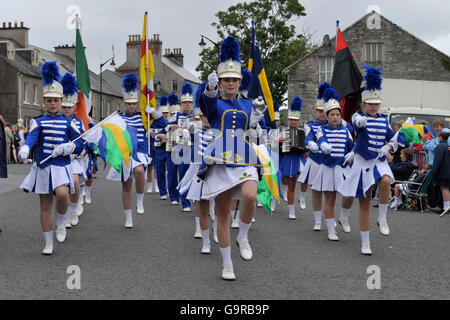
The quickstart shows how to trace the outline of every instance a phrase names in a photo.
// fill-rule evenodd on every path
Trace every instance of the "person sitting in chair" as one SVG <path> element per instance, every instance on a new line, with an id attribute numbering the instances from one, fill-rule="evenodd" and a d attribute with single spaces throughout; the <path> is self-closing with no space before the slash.
<path id="1" fill-rule="evenodd" d="M 432 169 L 432 165 L 427 164 L 422 170 L 418 172 L 418 173 L 412 181 L 411 182 L 413 183 L 400 183 L 395 185 L 395 196 L 394 200 L 391 205 L 390 208 L 395 208 L 401 206 L 403 203 L 401 195 L 402 190 L 403 191 L 416 191 L 419 189 L 420 185 L 424 180 L 426 176 L 428 171 Z"/>
<path id="2" fill-rule="evenodd" d="M 394 164 L 393 162 L 390 163 L 390 167 L 393 173 L 394 177 L 396 181 L 407 181 L 413 172 L 417 167 L 412 161 L 413 159 L 413 155 L 412 151 L 408 148 L 404 148 L 403 150 L 402 148 L 400 155 L 401 161 L 397 163 Z"/>

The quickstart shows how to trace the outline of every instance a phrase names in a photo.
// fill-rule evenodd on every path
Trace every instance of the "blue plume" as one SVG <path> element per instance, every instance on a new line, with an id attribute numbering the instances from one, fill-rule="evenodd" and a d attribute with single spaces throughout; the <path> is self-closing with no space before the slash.
<path id="1" fill-rule="evenodd" d="M 199 103 L 201 95 L 202 95 L 206 88 L 206 86 L 208 83 L 208 81 L 204 81 L 206 82 L 201 83 L 198 87 L 195 93 L 194 101 L 197 108 L 198 106 L 199 108 Z"/>
<path id="2" fill-rule="evenodd" d="M 177 105 L 179 103 L 178 96 L 173 93 L 168 96 L 167 97 L 168 102 L 170 106 L 175 105 Z"/>
<path id="3" fill-rule="evenodd" d="M 237 62 L 241 63 L 240 56 L 240 46 L 236 39 L 232 36 L 228 36 L 222 43 L 221 45 L 220 54 L 220 62 L 224 62 L 230 60 L 239 61 Z"/>
<path id="4" fill-rule="evenodd" d="M 275 100 L 273 100 L 273 102 L 274 112 L 278 112 L 279 110 L 279 105 L 277 101 Z"/>
<path id="5" fill-rule="evenodd" d="M 185 83 L 182 87 L 181 91 L 182 95 L 186 95 L 188 94 L 192 96 L 193 94 L 193 88 L 191 84 L 189 83 Z"/>
<path id="6" fill-rule="evenodd" d="M 126 93 L 131 92 L 136 90 L 138 84 L 138 80 L 135 73 L 129 73 L 131 74 L 126 74 L 123 78 L 122 87 L 125 91 Z"/>
<path id="7" fill-rule="evenodd" d="M 78 92 L 77 86 L 77 82 L 75 77 L 71 74 L 70 73 L 66 73 L 63 77 L 61 81 L 61 85 L 63 86 L 63 94 L 66 96 L 71 96 Z"/>
<path id="8" fill-rule="evenodd" d="M 327 88 L 324 90 L 323 99 L 326 103 L 327 102 L 331 99 L 334 99 L 338 101 L 339 103 L 339 98 L 337 92 L 331 87 L 329 88 Z"/>
<path id="9" fill-rule="evenodd" d="M 160 106 L 164 106 L 167 105 L 167 96 L 161 96 L 159 100 L 159 102 Z"/>
<path id="10" fill-rule="evenodd" d="M 239 90 L 242 91 L 246 91 L 248 90 L 253 79 L 253 75 L 252 74 L 249 70 L 245 69 L 242 69 L 241 72 L 242 76 L 243 76 Z"/>
<path id="11" fill-rule="evenodd" d="M 301 112 L 302 108 L 302 105 L 303 101 L 300 97 L 296 96 L 291 103 L 290 108 L 291 111 L 297 111 Z"/>
<path id="12" fill-rule="evenodd" d="M 324 93 L 324 92 L 327 88 L 331 88 L 331 84 L 329 82 L 325 82 L 321 84 L 318 89 L 318 94 L 317 99 L 323 99 Z"/>
<path id="13" fill-rule="evenodd" d="M 366 82 L 365 90 L 381 90 L 382 79 L 381 76 L 381 68 L 379 69 L 368 66 L 363 64 L 363 65 L 366 70 L 366 74 L 364 78 Z"/>
<path id="14" fill-rule="evenodd" d="M 42 65 L 41 70 L 41 77 L 43 78 L 43 82 L 44 86 L 46 86 L 51 85 L 53 81 L 59 81 L 61 80 L 61 76 L 59 72 L 59 69 L 56 63 L 57 62 L 47 62 Z"/>

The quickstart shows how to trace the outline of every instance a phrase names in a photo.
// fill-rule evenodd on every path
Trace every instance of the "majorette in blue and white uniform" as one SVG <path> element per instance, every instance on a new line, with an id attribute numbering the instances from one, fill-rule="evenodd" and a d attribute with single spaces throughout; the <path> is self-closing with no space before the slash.
<path id="1" fill-rule="evenodd" d="M 80 134 L 74 120 L 65 116 L 59 112 L 55 115 L 51 115 L 47 113 L 31 120 L 29 132 L 25 142 L 19 153 L 22 158 L 26 159 L 29 155 L 33 147 L 37 146 L 36 155 L 36 162 L 20 187 L 23 191 L 39 194 L 50 194 L 54 192 L 57 187 L 64 185 L 69 187 L 72 194 L 74 191 L 73 176 L 71 166 L 70 154 L 75 153 L 80 154 L 84 148 L 80 140 L 73 142 Z M 50 62 L 43 65 L 41 73 L 43 76 L 44 87 L 43 98 L 49 97 L 63 98 L 63 89 L 61 84 L 57 81 L 60 77 L 58 69 L 55 62 Z M 60 155 L 51 158 L 38 166 L 39 163 L 53 154 L 59 154 L 59 151 L 63 151 Z M 48 75 L 49 73 L 54 75 L 53 77 Z"/>
<path id="2" fill-rule="evenodd" d="M 167 199 L 167 181 L 166 177 L 167 173 L 167 159 L 170 153 L 166 152 L 166 142 L 161 141 L 158 137 L 158 134 L 165 133 L 165 129 L 168 125 L 168 123 L 163 116 L 160 121 L 152 123 L 151 128 L 156 130 L 154 138 L 155 144 L 154 143 L 155 157 L 155 163 L 157 178 L 158 187 L 160 195 L 162 199 Z M 164 113 L 170 113 L 168 102 L 166 96 L 162 96 L 159 100 L 159 112 Z"/>
<path id="3" fill-rule="evenodd" d="M 200 177 L 204 178 L 201 199 L 208 200 L 215 199 L 216 214 L 218 217 L 219 246 L 223 262 L 222 279 L 234 281 L 235 277 L 231 260 L 231 247 L 224 245 L 229 242 L 229 233 L 220 234 L 228 225 L 227 218 L 230 214 L 230 205 L 227 198 L 217 197 L 225 192 L 233 199 L 241 199 L 249 204 L 247 209 L 242 212 L 239 233 L 237 240 L 240 250 L 241 257 L 245 260 L 252 260 L 252 253 L 247 236 L 256 207 L 251 207 L 253 199 L 257 192 L 258 175 L 256 167 L 262 166 L 258 159 L 253 141 L 263 133 L 259 123 L 263 119 L 266 106 L 262 96 L 253 101 L 239 96 L 238 92 L 240 83 L 242 79 L 240 55 L 240 46 L 234 37 L 229 36 L 222 42 L 217 75 L 214 71 L 208 77 L 208 84 L 199 100 L 201 110 L 208 120 L 214 133 L 214 138 L 208 145 L 205 151 L 202 165 L 199 170 Z M 241 194 L 241 184 L 246 184 L 249 188 L 245 194 Z M 221 84 L 221 91 L 219 94 L 219 84 Z"/>
<path id="4" fill-rule="evenodd" d="M 320 149 L 323 153 L 322 158 L 322 163 L 319 172 L 321 176 L 321 189 L 316 191 L 329 191 L 334 192 L 343 182 L 346 175 L 345 172 L 349 167 L 347 163 L 345 163 L 345 155 L 351 152 L 354 146 L 354 143 L 350 131 L 341 123 L 335 128 L 328 123 L 320 128 L 319 127 L 316 135 L 318 140 L 317 143 Z M 327 116 L 330 111 L 334 109 L 340 109 L 337 93 L 335 96 L 331 96 L 325 97 L 326 106 L 324 111 Z M 330 88 L 325 91 L 336 92 Z"/>
<path id="5" fill-rule="evenodd" d="M 356 144 L 354 150 L 354 160 L 348 177 L 338 190 L 344 196 L 348 196 L 360 198 L 364 198 L 366 191 L 380 179 L 384 175 L 388 175 L 391 179 L 391 184 L 395 181 L 389 165 L 387 163 L 385 154 L 379 152 L 386 150 L 390 145 L 395 153 L 398 146 L 397 142 L 398 136 L 390 127 L 388 118 L 383 115 L 379 114 L 372 116 L 360 111 L 351 116 L 356 136 Z M 376 103 L 380 104 L 382 101 L 380 96 L 381 84 L 381 78 L 378 80 L 379 84 L 374 87 L 368 79 L 366 74 L 366 88 L 362 95 L 362 103 Z M 379 154 L 381 155 L 376 164 L 366 171 L 377 157 Z M 377 70 L 366 66 L 370 75 L 371 70 Z"/>
<path id="6" fill-rule="evenodd" d="M 282 177 L 294 177 L 298 175 L 303 169 L 306 162 L 304 152 L 294 150 L 292 151 L 283 153 L 282 159 L 280 165 L 280 170 Z M 290 109 L 288 116 L 288 119 L 300 120 L 300 116 L 302 108 L 302 100 L 298 97 L 294 97 L 291 104 Z"/>
<path id="7" fill-rule="evenodd" d="M 305 137 L 305 144 L 309 147 L 308 159 L 302 172 L 299 177 L 298 182 L 302 183 L 309 184 L 313 190 L 321 191 L 321 170 L 321 166 L 323 158 L 323 154 L 318 145 L 317 144 L 317 133 L 319 128 L 326 124 L 326 120 L 321 121 L 317 118 L 314 120 L 309 122 L 304 125 Z M 316 102 L 316 110 L 324 110 L 325 102 L 323 99 L 324 90 L 332 87 L 327 81 L 319 86 L 318 90 L 318 94 Z"/>
<path id="8" fill-rule="evenodd" d="M 180 91 L 182 92 L 181 99 L 181 111 L 176 113 L 169 121 L 169 125 L 177 125 L 180 127 L 175 132 L 175 134 L 183 138 L 185 138 L 182 140 L 191 143 L 191 147 L 187 143 L 183 144 L 179 144 L 175 145 L 172 155 L 172 160 L 178 167 L 178 175 L 179 181 L 181 181 L 189 167 L 190 163 L 193 162 L 194 152 L 193 153 L 194 145 L 195 120 L 193 107 L 194 103 L 193 96 L 193 89 L 191 84 L 185 83 Z M 182 211 L 186 212 L 190 212 L 190 202 L 186 197 L 186 193 L 180 193 L 182 207 Z M 190 104 L 190 110 L 186 109 L 182 104 Z"/>
<path id="9" fill-rule="evenodd" d="M 390 185 L 395 181 L 391 170 L 386 160 L 386 156 L 390 151 L 395 152 L 398 147 L 399 132 L 394 133 L 390 127 L 388 118 L 380 114 L 376 113 L 379 109 L 382 102 L 380 91 L 382 82 L 380 69 L 377 69 L 363 65 L 366 69 L 365 82 L 365 89 L 362 94 L 362 100 L 363 104 L 362 111 L 358 112 L 353 115 L 352 120 L 356 136 L 356 145 L 354 149 L 354 158 L 352 167 L 348 176 L 337 190 L 344 196 L 350 196 L 360 198 L 360 208 L 359 217 L 364 216 L 366 222 L 371 211 L 367 209 L 369 199 L 366 198 L 366 193 L 375 183 L 379 182 L 380 186 L 379 197 L 379 212 L 377 222 L 381 234 L 385 235 L 389 235 L 389 229 L 386 218 L 387 213 L 390 188 Z M 369 232 L 368 225 L 360 223 L 360 228 L 362 240 L 361 253 L 365 255 L 371 255 Z"/>

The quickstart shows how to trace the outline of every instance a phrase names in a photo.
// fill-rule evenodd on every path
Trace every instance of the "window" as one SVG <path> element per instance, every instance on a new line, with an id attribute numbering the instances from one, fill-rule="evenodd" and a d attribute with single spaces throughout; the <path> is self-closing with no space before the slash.
<path id="1" fill-rule="evenodd" d="M 365 52 L 366 54 L 366 58 L 365 60 L 369 62 L 370 60 L 371 62 L 378 61 L 382 61 L 382 56 L 383 52 L 382 47 L 383 49 L 383 44 L 381 43 L 367 43 Z"/>
<path id="2" fill-rule="evenodd" d="M 332 78 L 332 73 L 333 73 L 335 57 L 319 57 L 319 83 L 328 82 L 330 82 Z"/>
<path id="3" fill-rule="evenodd" d="M 28 83 L 25 82 L 24 84 L 23 99 L 23 103 L 28 103 L 26 104 L 30 103 L 28 101 Z"/>
<path id="4" fill-rule="evenodd" d="M 178 90 L 177 80 L 173 80 L 172 83 L 172 92 L 177 92 Z"/>
<path id="5" fill-rule="evenodd" d="M 33 91 L 34 95 L 33 104 L 39 106 L 38 99 L 38 85 L 34 85 L 34 93 Z"/>

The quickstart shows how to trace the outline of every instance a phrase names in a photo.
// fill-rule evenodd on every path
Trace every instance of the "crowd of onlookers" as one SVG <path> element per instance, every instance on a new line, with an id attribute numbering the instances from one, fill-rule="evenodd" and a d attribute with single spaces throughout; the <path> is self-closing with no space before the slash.
<path id="1" fill-rule="evenodd" d="M 26 138 L 27 132 L 22 119 L 18 119 L 17 124 L 12 125 L 0 115 L 0 121 L 2 121 L 6 145 L 6 157 L 5 159 L 7 164 L 12 164 L 23 163 L 18 159 L 17 155 L 20 149 L 24 143 Z"/>
<path id="2" fill-rule="evenodd" d="M 444 127 L 444 122 L 440 119 L 435 119 L 431 125 L 426 122 L 416 123 L 415 125 L 423 126 L 422 131 L 419 126 L 419 132 L 418 137 L 421 142 L 415 142 L 397 150 L 396 154 L 388 156 L 388 160 L 396 182 L 408 181 L 416 183 L 414 184 L 397 183 L 393 185 L 393 196 L 394 200 L 391 205 L 391 209 L 397 207 L 403 204 L 402 193 L 406 189 L 412 188 L 417 190 L 420 186 L 419 183 L 423 183 L 427 173 L 430 169 L 433 179 L 427 190 L 427 202 L 429 209 L 438 212 L 449 210 L 450 202 L 450 194 L 449 190 L 450 182 L 450 149 L 449 145 L 450 129 Z M 399 131 L 405 124 L 403 121 L 395 124 L 394 130 Z"/>

